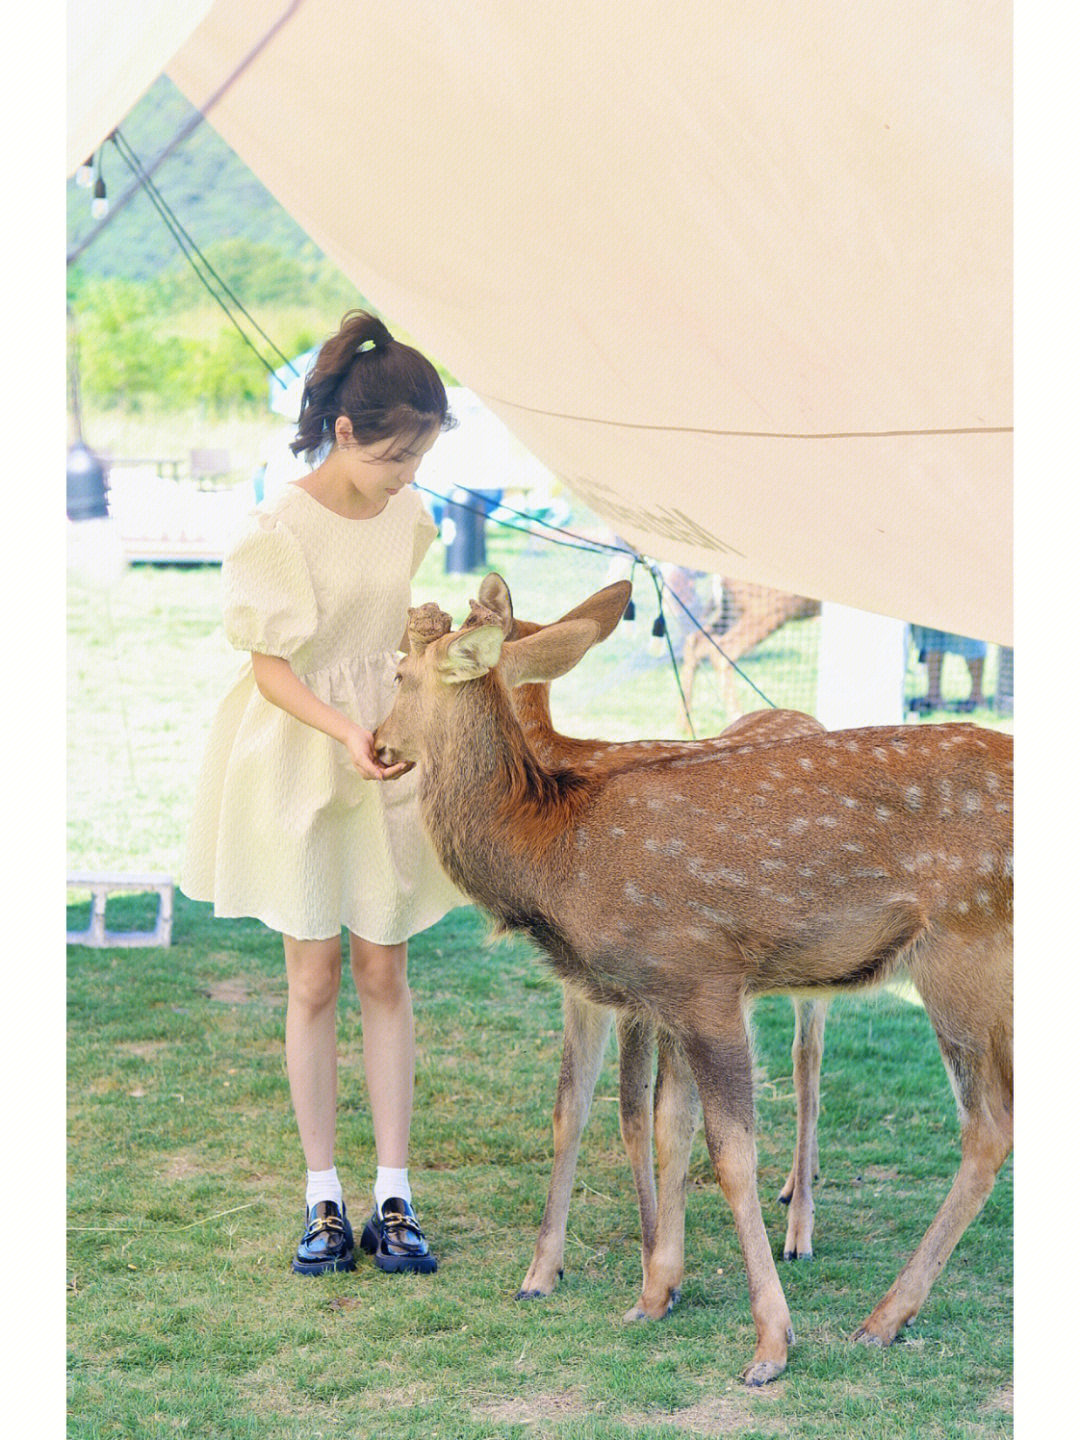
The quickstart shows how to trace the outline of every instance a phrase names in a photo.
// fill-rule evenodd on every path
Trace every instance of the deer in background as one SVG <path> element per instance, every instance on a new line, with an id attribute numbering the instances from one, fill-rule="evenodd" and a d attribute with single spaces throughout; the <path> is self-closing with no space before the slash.
<path id="1" fill-rule="evenodd" d="M 662 1319 L 676 1302 L 683 1271 L 684 1206 L 690 1147 L 700 1117 L 692 1077 L 673 1036 L 657 1029 L 649 1018 L 626 1011 L 615 1016 L 619 1061 L 619 1127 L 632 1169 L 641 1219 L 643 1284 L 638 1303 L 625 1314 L 627 1319 Z M 532 1260 L 517 1296 L 522 1300 L 550 1296 L 563 1272 L 567 1220 L 579 1147 L 612 1026 L 613 1010 L 597 1006 L 567 983 L 564 987 L 564 1039 L 553 1117 L 554 1157 L 547 1198 Z M 658 759 L 705 755 L 732 745 L 782 739 L 824 730 L 814 718 L 794 711 L 766 710 L 741 717 L 719 736 L 693 743 L 665 740 L 610 742 L 564 736 L 555 729 L 550 712 L 550 684 L 526 683 L 511 691 L 515 712 L 531 750 L 547 765 L 577 764 L 594 774 Z M 797 1122 L 795 1154 L 779 1199 L 789 1207 L 784 1259 L 811 1259 L 814 1210 L 812 1188 L 817 1171 L 816 1127 L 827 1000 L 794 1000 L 795 1032 L 792 1050 Z M 547 627 L 515 617 L 509 590 L 501 576 L 491 573 L 480 583 L 478 615 L 495 615 L 507 639 L 516 640 Z M 607 586 L 561 618 L 594 620 L 599 642 L 610 635 L 624 613 L 632 591 L 628 581 Z M 654 1048 L 657 1053 L 655 1133 L 659 1172 L 658 1196 L 652 1157 L 653 1128 L 649 1106 Z M 656 1233 L 665 1241 L 654 1268 Z"/>
<path id="2" fill-rule="evenodd" d="M 739 715 L 741 708 L 734 664 L 786 623 L 820 614 L 821 602 L 754 583 L 723 578 L 722 597 L 714 603 L 700 630 L 692 630 L 684 642 L 680 677 L 686 707 L 689 714 L 696 671 L 703 661 L 709 660 L 717 670 L 723 708 L 726 715 Z"/>
<path id="3" fill-rule="evenodd" d="M 409 652 L 397 666 L 395 705 L 375 733 L 376 749 L 385 763 L 403 760 L 418 765 L 421 815 L 447 873 L 502 929 L 532 938 L 559 976 L 596 1004 L 645 1015 L 677 1038 L 699 1092 L 710 1159 L 732 1212 L 746 1270 L 757 1343 L 743 1380 L 761 1386 L 783 1372 L 793 1337 L 790 1314 L 771 1253 L 758 1200 L 747 1007 L 761 993 L 825 992 L 871 986 L 905 968 L 924 1001 L 959 1105 L 962 1157 L 953 1185 L 910 1260 L 854 1336 L 884 1346 L 915 1316 L 961 1235 L 984 1204 L 1012 1144 L 1011 737 L 972 726 L 872 727 L 723 750 L 707 757 L 663 759 L 592 777 L 583 766 L 546 766 L 528 747 L 508 694 L 519 683 L 547 683 L 572 668 L 598 637 L 596 622 L 576 618 L 509 642 L 495 616 L 455 632 L 437 605 L 410 611 Z"/>

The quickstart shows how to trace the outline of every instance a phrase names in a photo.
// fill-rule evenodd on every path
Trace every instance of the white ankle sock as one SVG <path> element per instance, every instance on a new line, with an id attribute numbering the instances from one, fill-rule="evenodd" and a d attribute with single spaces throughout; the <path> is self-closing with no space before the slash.
<path id="1" fill-rule="evenodd" d="M 333 1201 L 340 1207 L 343 1201 L 342 1190 L 336 1167 L 332 1167 L 328 1170 L 318 1171 L 307 1170 L 306 1203 L 308 1210 L 321 1201 Z"/>
<path id="2" fill-rule="evenodd" d="M 401 1198 L 411 1205 L 412 1199 L 407 1168 L 394 1168 L 378 1166 L 374 1189 L 375 1202 L 380 1214 L 383 1203 L 390 1198 Z"/>

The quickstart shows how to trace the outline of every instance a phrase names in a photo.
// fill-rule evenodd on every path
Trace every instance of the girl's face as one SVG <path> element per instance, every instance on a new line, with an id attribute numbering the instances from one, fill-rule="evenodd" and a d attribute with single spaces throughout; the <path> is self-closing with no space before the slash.
<path id="1" fill-rule="evenodd" d="M 435 425 L 417 437 L 405 440 L 395 437 L 365 445 L 355 440 L 349 419 L 340 416 L 335 427 L 338 448 L 343 462 L 349 466 L 349 481 L 360 495 L 380 506 L 414 481 L 423 456 L 431 449 L 439 435 L 439 427 Z"/>

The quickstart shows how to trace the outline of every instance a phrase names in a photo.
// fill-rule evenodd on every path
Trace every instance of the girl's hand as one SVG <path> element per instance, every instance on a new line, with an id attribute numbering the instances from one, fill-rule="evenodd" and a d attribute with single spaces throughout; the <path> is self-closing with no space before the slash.
<path id="1" fill-rule="evenodd" d="M 391 766 L 382 765 L 375 754 L 373 733 L 355 724 L 350 724 L 344 740 L 353 768 L 365 778 L 375 780 L 388 780 L 396 778 L 412 767 L 406 762 L 400 762 Z"/>

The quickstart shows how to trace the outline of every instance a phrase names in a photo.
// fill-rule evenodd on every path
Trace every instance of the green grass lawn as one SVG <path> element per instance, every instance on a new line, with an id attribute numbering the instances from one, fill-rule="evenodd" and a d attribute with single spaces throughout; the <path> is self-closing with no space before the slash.
<path id="1" fill-rule="evenodd" d="M 212 920 L 208 907 L 181 900 L 170 950 L 70 951 L 69 1435 L 78 1436 L 316 1437 L 659 1437 L 679 1434 L 969 1436 L 1011 1431 L 1011 1165 L 938 1283 L 916 1325 L 886 1353 L 848 1344 L 847 1337 L 885 1290 L 946 1191 L 958 1156 L 955 1112 L 930 1028 L 920 1010 L 896 996 L 836 1002 L 827 1029 L 814 1262 L 780 1266 L 798 1336 L 785 1377 L 763 1393 L 747 1393 L 734 1377 L 754 1346 L 745 1279 L 734 1231 L 699 1135 L 691 1165 L 684 1298 L 666 1322 L 631 1327 L 620 1322 L 640 1283 L 636 1205 L 618 1134 L 614 1054 L 599 1081 L 570 1217 L 566 1279 L 548 1302 L 516 1303 L 542 1209 L 550 1157 L 550 1114 L 561 1043 L 561 993 L 524 944 L 485 945 L 486 927 L 473 910 L 455 912 L 411 945 L 419 1047 L 413 1191 L 441 1261 L 435 1277 L 386 1277 L 366 1263 L 354 1274 L 303 1281 L 287 1269 L 301 1223 L 303 1175 L 283 1067 L 284 978 L 277 939 L 256 922 Z M 774 1201 L 788 1166 L 794 1123 L 788 1002 L 768 999 L 756 1007 L 760 1180 L 769 1233 L 782 1248 L 786 1212 Z M 350 992 L 342 1000 L 339 1163 L 355 1215 L 362 1216 L 373 1165 L 357 1009 Z M 117 924 L 148 924 L 147 901 L 116 899 Z"/>
<path id="2" fill-rule="evenodd" d="M 73 1438 L 394 1436 L 454 1440 L 621 1440 L 700 1435 L 841 1437 L 1006 1435 L 1012 1431 L 1012 1164 L 1006 1165 L 986 1209 L 964 1237 L 915 1325 L 886 1353 L 846 1341 L 889 1285 L 946 1192 L 959 1157 L 955 1109 L 926 1016 L 898 995 L 836 1001 L 827 1027 L 814 1262 L 780 1267 L 798 1338 L 785 1376 L 761 1393 L 746 1392 L 735 1377 L 754 1347 L 746 1284 L 733 1228 L 699 1135 L 691 1165 L 684 1298 L 668 1320 L 647 1326 L 620 1322 L 640 1283 L 637 1210 L 618 1134 L 614 1052 L 606 1062 L 584 1143 L 571 1215 L 565 1281 L 548 1302 L 516 1303 L 543 1206 L 551 1154 L 550 1116 L 561 1047 L 561 992 L 524 943 L 486 944 L 486 925 L 472 909 L 455 912 L 410 945 L 419 1052 L 412 1172 L 416 1201 L 441 1261 L 435 1277 L 386 1277 L 365 1263 L 354 1274 L 304 1281 L 287 1269 L 302 1223 L 303 1164 L 289 1106 L 283 1056 L 285 980 L 279 940 L 255 921 L 224 921 L 178 896 L 173 945 L 166 950 L 69 948 L 68 1434 Z M 72 587 L 69 608 L 68 870 L 176 871 L 192 782 L 211 714 L 239 659 L 217 636 L 217 571 L 136 568 L 105 595 Z M 557 687 L 556 718 L 569 731 L 610 736 L 683 733 L 671 666 L 644 653 L 655 606 L 651 580 L 637 575 L 638 618 L 587 657 L 578 684 Z M 789 1163 L 794 1130 L 790 1004 L 770 999 L 756 1007 L 760 1187 L 774 1250 L 782 1249 L 786 1212 L 774 1202 Z M 604 583 L 607 560 L 575 551 L 536 554 L 531 541 L 489 534 L 488 563 L 507 577 L 520 615 L 549 619 Z M 373 1164 L 357 1009 L 347 980 L 340 1013 L 341 1095 L 338 1154 L 354 1219 L 363 1217 Z M 478 576 L 445 576 L 438 547 L 427 558 L 414 592 L 462 617 Z M 149 925 L 150 900 L 126 896 L 109 901 L 110 929 Z M 779 694 L 791 664 L 781 654 L 758 663 L 763 685 L 781 703 L 811 704 Z M 69 894 L 68 928 L 86 926 L 86 897 Z"/>

